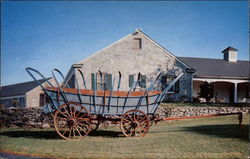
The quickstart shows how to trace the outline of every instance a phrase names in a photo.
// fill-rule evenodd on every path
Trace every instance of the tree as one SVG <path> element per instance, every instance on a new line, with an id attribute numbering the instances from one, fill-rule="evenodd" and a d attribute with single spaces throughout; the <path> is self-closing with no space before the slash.
<path id="1" fill-rule="evenodd" d="M 200 84 L 200 97 L 205 98 L 207 103 L 208 102 L 209 102 L 212 97 L 213 99 L 214 93 L 214 89 L 213 85 L 209 84 L 208 82 L 204 82 L 201 86 Z"/>

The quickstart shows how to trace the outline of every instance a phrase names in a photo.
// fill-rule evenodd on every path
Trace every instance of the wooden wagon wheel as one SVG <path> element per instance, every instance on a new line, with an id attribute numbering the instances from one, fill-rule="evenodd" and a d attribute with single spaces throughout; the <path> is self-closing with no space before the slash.
<path id="1" fill-rule="evenodd" d="M 145 136 L 147 133 L 149 129 L 150 125 L 150 121 L 148 116 L 143 112 L 139 110 L 129 110 L 122 116 L 120 126 L 121 126 L 121 130 L 125 136 L 130 137 L 134 137 Z"/>
<path id="2" fill-rule="evenodd" d="M 60 106 L 56 111 L 54 115 L 54 124 L 56 132 L 63 138 L 66 139 L 78 139 L 82 138 L 87 135 L 90 131 L 91 130 L 90 117 L 89 112 L 85 107 L 78 103 L 69 102 Z"/>

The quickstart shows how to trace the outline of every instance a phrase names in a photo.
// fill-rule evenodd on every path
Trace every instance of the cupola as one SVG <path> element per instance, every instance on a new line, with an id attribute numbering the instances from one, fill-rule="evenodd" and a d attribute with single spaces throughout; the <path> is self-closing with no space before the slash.
<path id="1" fill-rule="evenodd" d="M 224 54 L 224 60 L 231 62 L 237 62 L 237 54 L 238 50 L 230 46 L 228 47 L 221 52 L 222 53 Z"/>

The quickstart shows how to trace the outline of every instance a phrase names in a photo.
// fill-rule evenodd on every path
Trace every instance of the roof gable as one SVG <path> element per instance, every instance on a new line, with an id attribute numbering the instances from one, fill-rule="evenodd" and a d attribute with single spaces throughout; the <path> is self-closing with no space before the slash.
<path id="1" fill-rule="evenodd" d="M 190 69 L 192 69 L 191 67 L 178 58 L 169 51 L 163 47 L 147 35 L 143 32 L 140 30 L 138 29 L 136 30 L 132 33 L 129 34 L 125 36 L 119 40 L 98 51 L 93 54 L 90 56 L 84 59 L 79 62 L 78 63 L 78 64 L 82 64 L 83 63 L 89 59 L 97 55 L 103 51 L 109 48 L 122 41 L 130 36 L 131 36 L 136 33 L 139 33 L 140 34 L 145 38 L 151 42 L 156 46 L 162 50 L 171 57 L 178 61 L 186 67 Z"/>

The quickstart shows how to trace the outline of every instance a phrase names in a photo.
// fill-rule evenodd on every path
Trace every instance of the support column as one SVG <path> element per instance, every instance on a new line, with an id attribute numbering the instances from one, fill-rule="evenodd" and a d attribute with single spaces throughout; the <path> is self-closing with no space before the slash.
<path id="1" fill-rule="evenodd" d="M 238 103 L 237 90 L 237 83 L 234 83 L 234 103 Z"/>

